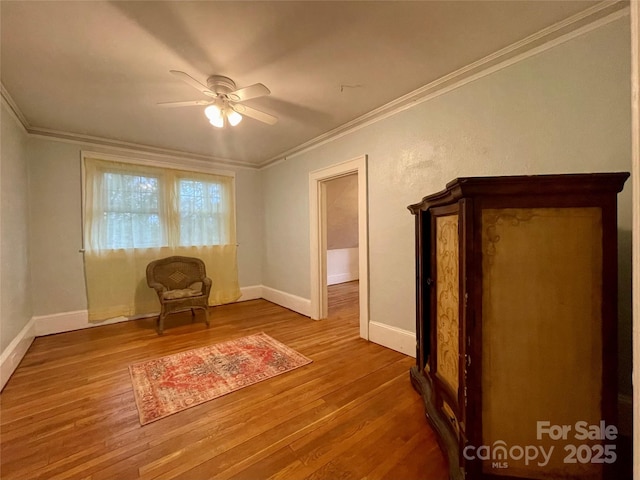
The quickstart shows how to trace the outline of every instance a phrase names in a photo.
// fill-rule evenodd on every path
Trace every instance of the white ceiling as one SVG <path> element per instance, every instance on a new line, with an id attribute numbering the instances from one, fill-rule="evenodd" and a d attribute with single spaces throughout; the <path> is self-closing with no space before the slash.
<path id="1" fill-rule="evenodd" d="M 30 132 L 93 137 L 167 149 L 247 165 L 262 165 L 369 112 L 564 19 L 596 5 L 593 1 L 450 1 L 316 2 L 112 1 L 1 1 L 1 84 Z M 247 118 L 236 127 L 217 129 L 208 124 L 201 106 L 169 109 L 158 107 L 156 103 L 208 98 L 168 72 L 172 69 L 184 71 L 204 83 L 210 74 L 227 75 L 241 87 L 261 82 L 271 90 L 271 96 L 248 100 L 246 104 L 280 117 L 274 127 Z"/>

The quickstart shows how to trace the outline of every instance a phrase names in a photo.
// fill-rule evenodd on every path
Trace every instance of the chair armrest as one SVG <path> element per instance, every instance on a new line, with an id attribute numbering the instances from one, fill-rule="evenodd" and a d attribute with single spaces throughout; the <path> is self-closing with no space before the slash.
<path id="1" fill-rule="evenodd" d="M 154 289 L 159 295 L 168 290 L 165 286 L 160 283 L 156 282 L 150 282 L 152 283 L 148 283 L 148 286 Z"/>
<path id="2" fill-rule="evenodd" d="M 209 277 L 204 277 L 202 280 L 202 293 L 206 295 L 207 299 L 209 296 L 212 285 L 212 281 Z"/>

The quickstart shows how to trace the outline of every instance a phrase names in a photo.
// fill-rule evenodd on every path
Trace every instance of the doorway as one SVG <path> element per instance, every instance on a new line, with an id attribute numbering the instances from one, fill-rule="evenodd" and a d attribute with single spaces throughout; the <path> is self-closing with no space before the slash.
<path id="1" fill-rule="evenodd" d="M 366 155 L 312 172 L 309 177 L 310 207 L 310 265 L 311 287 L 311 318 L 317 320 L 328 317 L 327 260 L 327 182 L 350 175 L 357 175 L 358 231 L 358 278 L 359 326 L 360 337 L 368 339 L 369 308 L 368 287 L 368 236 L 367 221 L 368 217 L 367 202 L 367 188 Z"/>
<path id="2" fill-rule="evenodd" d="M 359 320 L 358 304 L 359 272 L 358 264 L 359 254 L 358 221 L 358 177 L 356 173 L 352 173 L 340 177 L 324 181 L 326 189 L 326 247 L 328 302 L 328 317 L 340 316 L 357 325 Z"/>

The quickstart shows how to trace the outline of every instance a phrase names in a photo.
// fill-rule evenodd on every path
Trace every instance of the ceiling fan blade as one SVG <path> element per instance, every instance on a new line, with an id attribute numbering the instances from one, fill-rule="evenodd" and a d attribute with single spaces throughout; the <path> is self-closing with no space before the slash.
<path id="1" fill-rule="evenodd" d="M 205 106 L 210 104 L 213 102 L 206 100 L 195 100 L 191 101 L 168 102 L 162 102 L 157 104 L 158 106 L 165 107 L 174 107 L 197 106 Z"/>
<path id="2" fill-rule="evenodd" d="M 272 92 L 264 85 L 260 83 L 256 83 L 256 84 L 236 90 L 227 94 L 230 100 L 239 102 L 254 98 L 268 95 Z"/>
<path id="3" fill-rule="evenodd" d="M 241 114 L 246 116 L 268 124 L 273 125 L 279 121 L 277 117 L 245 105 L 235 104 L 231 105 L 232 109 Z"/>
<path id="4" fill-rule="evenodd" d="M 170 74 L 171 73 L 181 79 L 181 80 L 195 88 L 204 94 L 210 96 L 215 97 L 218 95 L 212 91 L 206 86 L 201 83 L 186 73 L 181 71 L 174 70 L 170 70 Z"/>

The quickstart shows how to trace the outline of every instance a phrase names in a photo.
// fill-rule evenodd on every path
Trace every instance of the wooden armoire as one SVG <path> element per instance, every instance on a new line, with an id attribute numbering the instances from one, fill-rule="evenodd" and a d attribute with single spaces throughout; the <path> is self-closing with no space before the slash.
<path id="1" fill-rule="evenodd" d="M 629 173 L 584 174 L 459 178 L 448 183 L 443 191 L 425 197 L 421 202 L 410 206 L 416 224 L 417 342 L 416 364 L 410 371 L 412 385 L 423 397 L 428 418 L 449 461 L 450 479 L 570 479 L 609 480 L 615 477 L 617 403 L 617 197 Z"/>

